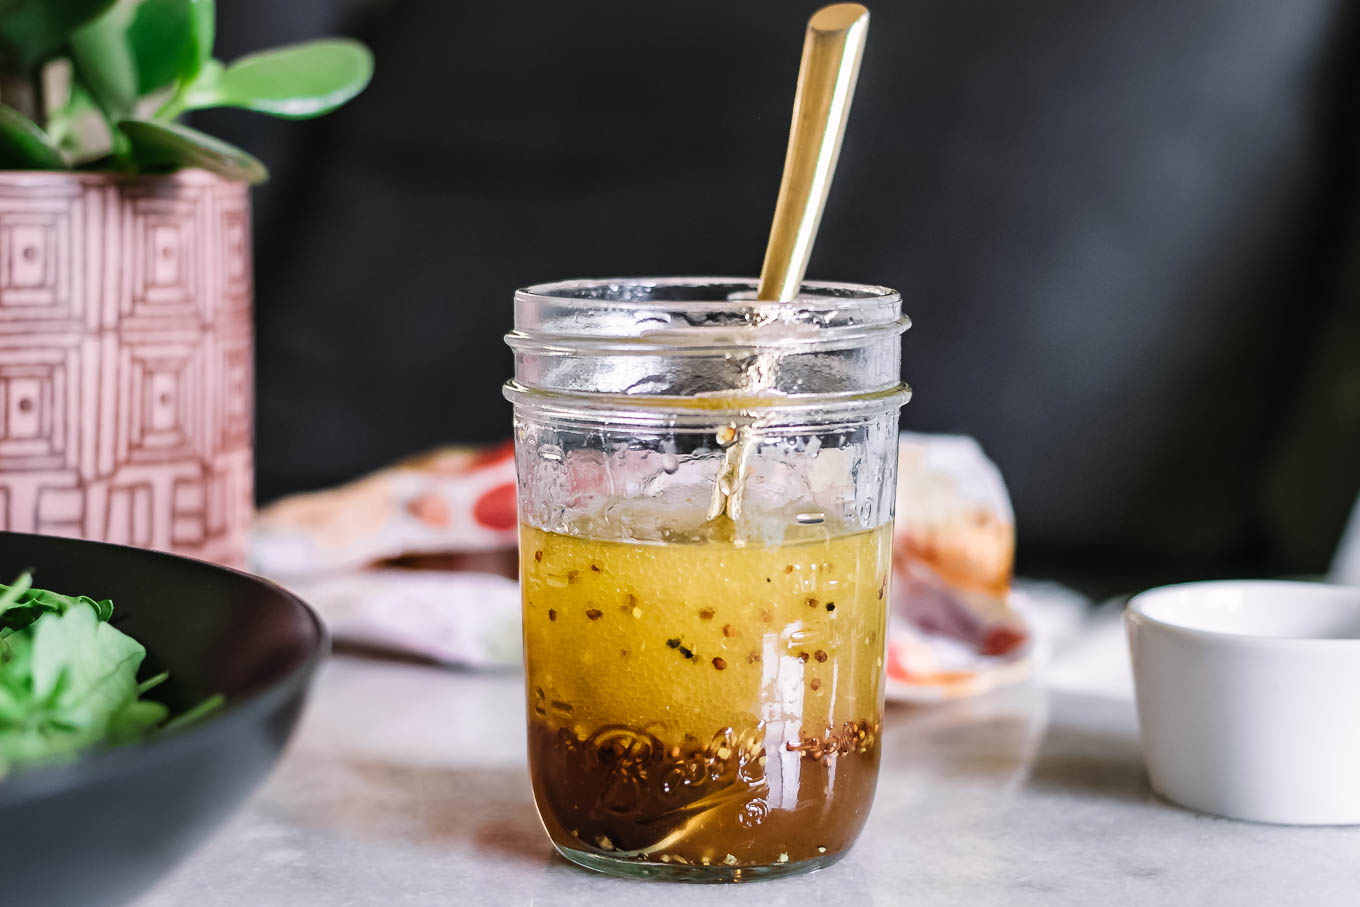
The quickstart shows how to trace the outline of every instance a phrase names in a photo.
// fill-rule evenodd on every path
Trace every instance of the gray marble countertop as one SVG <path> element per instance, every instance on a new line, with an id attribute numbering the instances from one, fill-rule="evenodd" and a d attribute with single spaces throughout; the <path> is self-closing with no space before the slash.
<path id="1" fill-rule="evenodd" d="M 742 896 L 761 904 L 1040 904 L 1263 903 L 1356 904 L 1360 898 L 1360 828 L 1284 828 L 1241 823 L 1200 816 L 1163 803 L 1150 792 L 1142 769 L 1132 703 L 1118 694 L 1101 696 L 1030 685 L 936 708 L 890 706 L 885 719 L 883 765 L 876 801 L 863 837 L 845 860 L 816 874 L 742 886 Z M 732 904 L 734 888 L 615 880 L 580 871 L 553 855 L 535 813 L 525 767 L 522 687 L 519 678 L 465 673 L 340 655 L 325 668 L 299 733 L 272 778 L 216 836 L 136 905 L 140 907 L 270 907 L 274 905 L 637 904 L 665 895 L 698 904 Z"/>

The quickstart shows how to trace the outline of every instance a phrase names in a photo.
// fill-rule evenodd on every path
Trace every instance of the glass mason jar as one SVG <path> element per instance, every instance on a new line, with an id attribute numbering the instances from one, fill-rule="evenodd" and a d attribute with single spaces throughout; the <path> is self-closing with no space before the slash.
<path id="1" fill-rule="evenodd" d="M 754 280 L 667 278 L 572 281 L 532 287 L 516 293 L 515 328 L 506 338 L 515 355 L 515 377 L 505 388 L 514 406 L 530 772 L 539 813 L 557 851 L 580 865 L 618 875 L 725 881 L 782 875 L 829 865 L 854 843 L 868 814 L 880 759 L 884 639 L 899 409 L 911 392 L 900 382 L 900 335 L 909 327 L 896 292 L 882 287 L 809 282 L 795 303 L 756 302 Z"/>

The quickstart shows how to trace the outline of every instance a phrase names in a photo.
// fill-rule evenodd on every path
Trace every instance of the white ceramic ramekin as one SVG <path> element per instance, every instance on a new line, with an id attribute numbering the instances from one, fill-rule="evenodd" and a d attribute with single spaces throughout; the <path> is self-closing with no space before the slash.
<path id="1" fill-rule="evenodd" d="M 1145 759 L 1153 788 L 1165 798 L 1198 811 L 1259 822 L 1309 825 L 1360 824 L 1360 588 L 1277 581 L 1228 581 L 1185 584 L 1154 589 L 1134 596 L 1125 612 Z"/>

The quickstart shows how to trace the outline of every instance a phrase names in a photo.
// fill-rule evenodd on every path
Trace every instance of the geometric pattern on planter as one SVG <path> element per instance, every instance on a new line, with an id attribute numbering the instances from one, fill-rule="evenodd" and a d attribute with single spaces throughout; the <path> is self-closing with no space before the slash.
<path id="1" fill-rule="evenodd" d="M 252 423 L 253 395 L 252 294 L 247 187 L 195 170 L 167 176 L 138 178 L 66 173 L 0 173 L 0 528 L 86 537 L 164 549 L 227 563 L 242 564 L 253 505 Z"/>

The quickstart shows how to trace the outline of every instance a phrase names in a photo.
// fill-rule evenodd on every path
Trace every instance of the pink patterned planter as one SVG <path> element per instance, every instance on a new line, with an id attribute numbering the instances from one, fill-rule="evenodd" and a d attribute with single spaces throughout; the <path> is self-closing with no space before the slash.
<path id="1" fill-rule="evenodd" d="M 163 176 L 0 171 L 0 529 L 77 536 L 163 549 L 230 564 L 242 564 L 253 503 L 252 424 L 253 395 L 252 296 L 248 187 L 198 170 Z"/>

